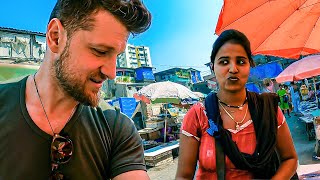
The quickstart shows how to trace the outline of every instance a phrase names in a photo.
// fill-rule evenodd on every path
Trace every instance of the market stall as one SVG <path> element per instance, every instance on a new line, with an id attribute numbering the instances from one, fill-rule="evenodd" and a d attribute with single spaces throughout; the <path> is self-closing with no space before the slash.
<path id="1" fill-rule="evenodd" d="M 299 109 L 300 111 L 303 116 L 299 117 L 298 119 L 305 123 L 306 130 L 308 137 L 309 141 L 313 140 L 315 137 L 314 121 L 314 117 L 313 113 L 319 110 L 317 107 L 317 105 L 316 101 L 301 101 Z"/>
<path id="2" fill-rule="evenodd" d="M 312 78 L 313 82 L 314 89 L 316 92 L 316 77 L 320 75 L 320 55 L 311 55 L 313 56 L 308 56 L 301 59 L 295 62 L 290 65 L 285 69 L 276 77 L 276 81 L 280 83 L 285 82 L 289 82 L 303 80 L 308 78 Z M 316 138 L 315 150 L 315 154 L 313 157 L 316 159 L 320 159 L 319 141 L 320 139 L 320 126 L 318 129 L 318 121 L 314 121 L 320 114 L 318 97 L 315 95 L 315 101 L 301 101 L 299 109 L 303 116 L 298 118 L 306 123 L 306 129 L 308 136 L 309 140 Z M 318 136 L 319 133 L 319 138 Z"/>
<path id="3" fill-rule="evenodd" d="M 145 154 L 145 160 L 147 165 L 151 166 L 155 166 L 173 157 L 173 152 L 177 152 L 179 148 L 179 135 L 181 124 L 181 117 L 180 112 L 185 113 L 182 109 L 178 108 L 186 105 L 190 105 L 198 101 L 199 97 L 186 87 L 182 85 L 168 81 L 164 82 L 153 83 L 144 87 L 133 95 L 136 99 L 142 101 L 146 106 L 147 116 L 146 114 L 145 125 L 147 126 L 139 131 L 140 135 L 144 140 Z"/>

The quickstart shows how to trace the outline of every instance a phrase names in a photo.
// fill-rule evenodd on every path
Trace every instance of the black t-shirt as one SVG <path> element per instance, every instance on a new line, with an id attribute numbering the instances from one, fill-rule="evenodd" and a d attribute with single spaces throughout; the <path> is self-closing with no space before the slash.
<path id="1" fill-rule="evenodd" d="M 59 166 L 59 170 L 69 179 L 107 179 L 112 178 L 122 173 L 132 170 L 146 170 L 144 162 L 143 149 L 140 137 L 133 123 L 127 116 L 120 113 L 116 121 L 116 110 L 110 110 L 103 111 L 99 108 L 94 108 L 80 104 L 72 117 L 60 134 L 69 136 L 73 143 L 74 148 L 71 160 L 67 163 Z M 17 179 L 24 179 L 41 180 L 48 179 L 51 172 L 50 153 L 50 148 L 52 137 L 40 129 L 32 120 L 27 112 L 25 100 L 26 78 L 21 81 L 7 84 L 0 84 L 0 180 Z"/>

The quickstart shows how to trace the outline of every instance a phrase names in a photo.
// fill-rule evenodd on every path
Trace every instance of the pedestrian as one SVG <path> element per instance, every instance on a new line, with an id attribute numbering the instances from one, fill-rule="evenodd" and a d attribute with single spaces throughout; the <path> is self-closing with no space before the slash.
<path id="1" fill-rule="evenodd" d="M 308 98 L 308 93 L 309 91 L 307 87 L 303 81 L 302 80 L 302 85 L 300 87 L 300 93 L 302 101 L 306 101 Z"/>
<path id="2" fill-rule="evenodd" d="M 269 78 L 265 78 L 263 81 L 263 85 L 262 92 L 265 93 L 271 93 L 273 89 L 273 83 Z"/>
<path id="3" fill-rule="evenodd" d="M 198 167 L 195 177 L 197 179 L 289 179 L 295 175 L 297 165 L 297 157 L 289 130 L 283 114 L 278 105 L 279 97 L 273 93 L 265 93 L 259 94 L 247 91 L 245 87 L 250 73 L 250 69 L 254 64 L 251 54 L 250 43 L 246 36 L 242 33 L 236 30 L 226 30 L 218 37 L 213 46 L 211 57 L 212 68 L 219 85 L 219 91 L 208 95 L 205 101 L 205 106 L 199 103 L 193 106 L 185 116 L 181 128 L 179 160 L 176 179 L 192 179 L 195 173 L 196 166 Z M 281 160 L 280 165 L 277 153 Z"/>
<path id="4" fill-rule="evenodd" d="M 290 86 L 291 98 L 293 107 L 293 111 L 292 111 L 296 117 L 297 116 L 301 114 L 301 112 L 299 110 L 300 101 L 301 97 L 299 89 L 296 83 L 292 82 L 291 81 Z"/>
<path id="5" fill-rule="evenodd" d="M 286 88 L 285 90 L 285 85 L 281 84 L 279 86 L 279 91 L 278 89 L 277 93 L 280 98 L 280 101 L 279 105 L 284 115 L 285 113 L 286 110 L 287 112 L 288 117 L 292 117 L 290 116 L 289 105 L 289 98 Z"/>
<path id="6" fill-rule="evenodd" d="M 0 167 L 0 179 L 30 179 L 34 180 L 53 179 L 149 179 L 145 167 L 142 141 L 132 121 L 126 116 L 114 110 L 103 111 L 99 106 L 99 92 L 104 80 L 115 78 L 116 64 L 116 57 L 125 50 L 126 44 L 130 33 L 135 34 L 142 33 L 150 27 L 151 16 L 149 12 L 140 0 L 97 0 L 93 1 L 85 0 L 58 0 L 51 14 L 46 33 L 47 52 L 37 73 L 26 77 L 19 81 L 0 85 L 0 136 L 1 140 Z"/>

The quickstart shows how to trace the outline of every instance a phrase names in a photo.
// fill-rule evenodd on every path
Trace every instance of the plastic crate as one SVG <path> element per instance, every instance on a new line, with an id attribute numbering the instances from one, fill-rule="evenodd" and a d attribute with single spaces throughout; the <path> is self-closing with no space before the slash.
<path id="1" fill-rule="evenodd" d="M 137 103 L 136 102 L 135 98 L 125 97 L 121 97 L 119 98 L 118 98 L 114 100 L 113 101 L 113 106 L 119 107 L 122 113 L 126 115 L 131 118 L 132 115 L 136 108 Z"/>

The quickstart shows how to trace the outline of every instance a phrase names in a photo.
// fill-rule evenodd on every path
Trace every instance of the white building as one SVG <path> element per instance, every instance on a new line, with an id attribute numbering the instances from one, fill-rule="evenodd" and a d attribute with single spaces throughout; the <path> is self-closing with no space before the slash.
<path id="1" fill-rule="evenodd" d="M 152 62 L 151 60 L 149 47 L 143 46 L 134 46 L 130 44 L 127 44 L 126 48 L 124 53 L 120 54 L 117 59 L 117 67 L 135 68 L 142 67 L 152 67 Z"/>

